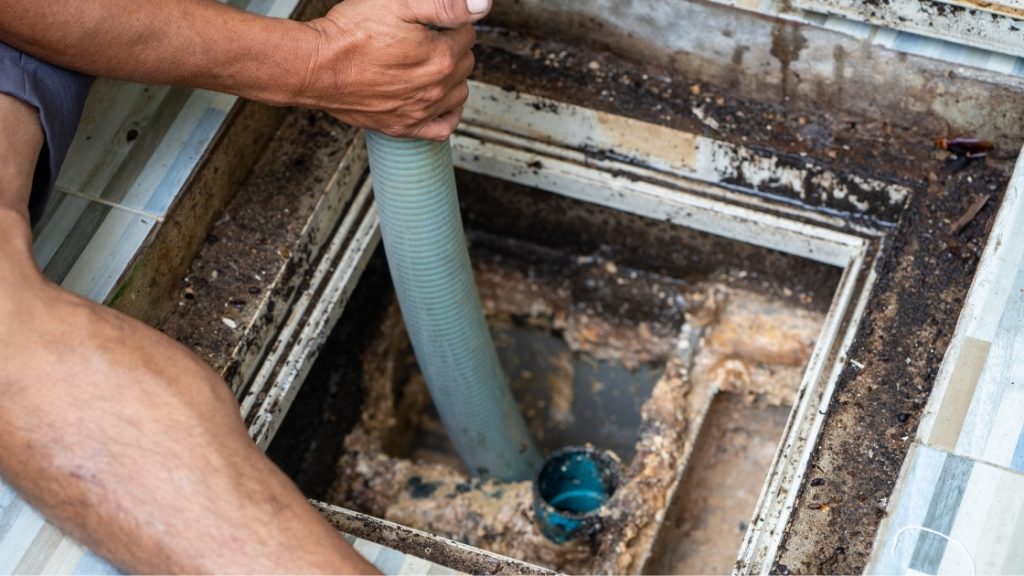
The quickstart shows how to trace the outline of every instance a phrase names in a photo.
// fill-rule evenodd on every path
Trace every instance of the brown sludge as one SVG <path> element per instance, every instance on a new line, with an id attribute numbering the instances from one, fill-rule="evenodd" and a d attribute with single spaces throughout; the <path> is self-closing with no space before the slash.
<path id="1" fill-rule="evenodd" d="M 361 422 L 345 440 L 346 451 L 337 465 L 338 478 L 330 494 L 333 503 L 525 561 L 569 573 L 635 573 L 641 570 L 713 398 L 720 391 L 734 392 L 756 405 L 789 406 L 823 321 L 823 314 L 799 309 L 797 305 L 718 282 L 689 286 L 685 296 L 687 325 L 667 325 L 656 321 L 628 322 L 605 318 L 586 306 L 577 305 L 570 286 L 486 262 L 478 265 L 477 280 L 488 319 L 494 324 L 525 317 L 529 326 L 561 334 L 572 352 L 633 367 L 652 362 L 664 362 L 665 370 L 643 407 L 635 458 L 625 463 L 626 481 L 604 508 L 605 529 L 591 539 L 561 546 L 548 542 L 533 524 L 531 482 L 503 483 L 469 478 L 454 458 L 416 453 L 417 461 L 392 456 L 393 446 L 402 444 L 423 425 L 430 397 L 415 366 L 397 307 L 394 303 L 363 358 L 366 405 Z M 572 386 L 565 386 L 566 377 L 555 374 L 548 378 L 559 409 L 548 411 L 552 423 L 572 405 Z M 704 336 L 689 350 L 680 340 L 680 333 Z M 609 262 L 609 281 L 622 272 Z"/>

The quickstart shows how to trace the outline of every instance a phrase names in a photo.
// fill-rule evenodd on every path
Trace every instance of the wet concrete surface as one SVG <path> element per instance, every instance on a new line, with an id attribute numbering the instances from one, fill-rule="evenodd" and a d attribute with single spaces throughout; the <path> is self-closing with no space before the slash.
<path id="1" fill-rule="evenodd" d="M 776 153 L 782 162 L 798 162 L 805 155 L 843 172 L 851 172 L 910 185 L 914 192 L 904 208 L 893 211 L 874 199 L 860 218 L 879 223 L 887 230 L 878 259 L 879 280 L 871 294 L 868 309 L 849 356 L 866 366 L 862 370 L 848 363 L 841 376 L 807 475 L 773 570 L 782 573 L 855 573 L 863 570 L 884 510 L 951 335 L 1008 180 L 1019 141 L 996 142 L 998 153 L 983 161 L 961 162 L 934 148 L 935 139 L 946 135 L 939 120 L 913 121 L 913 114 L 841 112 L 791 101 L 737 99 L 728 85 L 681 74 L 656 59 L 639 60 L 508 30 L 492 29 L 482 33 L 475 78 L 516 90 L 698 133 Z M 982 195 L 991 198 L 966 226 L 951 234 L 951 225 L 960 221 Z M 849 205 L 826 194 L 816 200 L 821 208 L 849 212 Z M 711 129 L 693 111 L 697 105 L 719 122 Z M 778 190 L 773 193 L 792 198 L 792 191 Z"/>
<path id="2" fill-rule="evenodd" d="M 733 352 L 744 344 L 702 347 L 689 359 L 670 356 L 664 373 L 641 409 L 641 421 L 635 433 L 635 457 L 626 460 L 626 481 L 603 509 L 604 530 L 572 544 L 554 545 L 541 536 L 530 514 L 533 495 L 531 482 L 503 483 L 467 476 L 444 441 L 444 430 L 431 414 L 428 394 L 415 369 L 395 304 L 363 355 L 364 405 L 361 421 L 345 440 L 329 502 L 535 564 L 571 573 L 638 572 L 656 535 L 676 481 L 688 461 L 697 432 L 713 399 L 725 382 L 737 392 L 734 396 L 750 410 L 788 413 L 788 407 L 775 404 L 779 399 L 792 399 L 802 372 L 784 370 L 792 360 L 769 354 L 738 355 Z M 704 299 L 700 306 L 712 306 L 717 312 L 692 316 L 709 318 L 704 342 L 747 337 L 730 329 L 758 303 L 777 313 L 779 307 L 752 294 L 716 287 L 717 297 Z M 752 476 L 767 452 L 769 460 L 776 448 L 778 434 L 756 439 L 761 452 L 737 454 L 719 467 L 739 464 L 735 470 L 719 470 L 716 474 L 736 474 L 754 495 L 763 481 L 765 469 Z M 794 341 L 813 342 L 822 316 L 809 315 L 804 323 L 779 331 L 776 349 L 783 349 Z M 544 429 L 560 432 L 559 411 L 533 412 L 529 397 L 519 397 L 528 418 L 542 416 Z M 773 373 L 772 385 L 766 388 L 745 375 L 753 365 Z M 748 519 L 752 511 L 753 501 L 741 500 L 729 511 Z M 529 289 L 529 284 L 504 275 L 495 284 Z M 599 448 L 601 420 L 580 423 L 596 431 L 589 436 Z M 568 414 L 581 414 L 587 403 L 574 398 Z M 593 347 L 607 346 L 610 340 L 599 336 L 587 344 Z M 723 530 L 720 518 L 713 518 L 711 530 L 716 534 Z M 712 464 L 699 459 L 694 463 L 699 473 Z M 707 487 L 685 489 L 712 497 Z M 600 379 L 597 387 L 613 387 L 617 382 Z M 734 561 L 739 540 L 731 544 L 730 562 Z M 485 277 L 496 272 L 486 268 L 478 273 Z M 728 521 L 728 533 L 736 530 L 736 522 Z M 501 302 L 521 302 L 522 298 L 510 297 Z M 801 370 L 807 359 L 806 355 L 798 360 Z M 536 327 L 545 319 L 532 318 Z M 694 534 L 697 548 L 702 535 Z M 719 325 L 724 333 L 714 337 Z M 595 393 L 587 388 L 582 397 Z"/>
<path id="3" fill-rule="evenodd" d="M 774 570 L 778 572 L 859 572 L 863 567 L 877 527 L 953 329 L 1010 173 L 1007 160 L 1016 154 L 1018 142 L 997 142 L 997 153 L 989 159 L 959 165 L 932 147 L 937 134 L 933 123 L 917 123 L 882 113 L 868 116 L 734 98 L 727 85 L 669 72 L 657 62 L 640 63 L 612 54 L 499 30 L 484 31 L 475 77 L 506 87 L 711 136 L 780 154 L 780 162 L 799 162 L 802 154 L 843 170 L 911 185 L 915 191 L 902 211 L 871 205 L 862 217 L 887 229 L 878 260 L 879 279 L 850 355 L 858 364 L 847 364 L 839 383 L 793 519 Z M 787 270 L 798 283 L 792 298 L 814 309 L 825 309 L 838 272 L 826 272 L 827 281 L 815 282 L 815 272 L 776 255 L 740 261 L 750 265 L 751 275 L 741 279 L 733 272 L 716 272 L 709 264 L 722 249 L 711 240 L 699 240 L 695 250 L 663 250 L 653 267 L 660 274 L 673 275 L 681 269 L 693 270 L 688 282 L 723 273 L 756 289 L 771 288 L 773 270 Z M 164 327 L 222 371 L 228 369 L 241 337 L 220 320 L 238 292 L 243 300 L 249 284 L 240 283 L 210 296 L 209 305 L 176 328 Z M 258 223 L 274 217 L 272 192 L 289 191 L 287 160 L 310 153 L 308 139 L 296 136 L 280 159 L 268 155 L 264 162 L 282 168 L 265 173 L 264 192 L 239 205 Z M 467 215 L 467 223 L 482 213 L 501 229 L 523 228 L 526 239 L 563 235 L 556 221 L 535 223 L 515 216 L 530 211 L 528 203 L 519 208 L 495 195 L 494 207 L 480 206 Z M 580 239 L 585 254 L 609 255 L 601 245 L 610 228 L 596 226 L 591 238 Z M 238 255 L 261 245 L 256 235 L 222 250 L 222 262 L 240 262 Z M 642 238 L 660 224 L 612 231 L 617 238 Z M 354 397 L 350 383 L 341 382 L 329 396 L 342 403 Z M 843 212 L 851 208 L 839 199 L 824 196 L 818 206 Z M 308 494 L 324 490 L 323 473 L 307 476 Z M 632 250 L 612 251 L 610 260 L 630 265 Z M 307 414 L 319 420 L 344 420 L 314 406 Z M 596 222 L 589 217 L 568 216 L 578 231 Z M 696 105 L 717 122 L 714 130 L 692 112 Z M 990 198 L 971 219 L 962 220 L 982 196 Z M 224 263 L 201 271 L 206 275 L 231 269 Z M 189 285 L 183 282 L 178 298 L 187 303 Z M 215 229 L 204 250 L 222 240 Z M 273 245 L 262 258 L 273 264 Z M 321 461 L 302 452 L 303 462 Z M 510 209 L 506 215 L 484 213 Z"/>
<path id="4" fill-rule="evenodd" d="M 650 363 L 628 368 L 618 361 L 599 360 L 585 353 L 574 353 L 561 335 L 539 327 L 499 320 L 491 325 L 491 331 L 503 369 L 531 433 L 541 451 L 546 455 L 566 446 L 581 446 L 588 444 L 615 452 L 622 460 L 629 461 L 634 456 L 636 435 L 641 424 L 641 409 L 664 370 L 663 363 Z M 391 455 L 422 462 L 441 463 L 463 470 L 435 408 L 432 403 L 420 412 L 415 426 L 411 426 L 410 444 L 402 448 L 391 445 Z M 425 385 L 418 371 L 411 375 L 404 394 L 426 397 Z M 410 392 L 408 385 L 423 389 Z"/>
<path id="5" fill-rule="evenodd" d="M 644 562 L 712 398 L 721 390 L 733 390 L 747 402 L 768 407 L 791 401 L 822 322 L 815 291 L 799 291 L 799 275 L 750 282 L 750 275 L 711 267 L 690 271 L 685 281 L 662 274 L 676 266 L 670 262 L 656 271 L 628 266 L 627 254 L 654 267 L 658 259 L 643 259 L 643 250 L 656 251 L 661 242 L 640 245 L 639 237 L 624 233 L 634 226 L 654 234 L 653 221 L 634 222 L 632 217 L 575 202 L 557 210 L 534 210 L 535 218 L 511 239 L 479 226 L 493 217 L 478 210 L 490 196 L 463 189 L 481 301 L 495 329 L 513 380 L 520 378 L 521 405 L 544 446 L 559 448 L 562 442 L 588 439 L 600 448 L 627 440 L 633 444 L 623 459 L 627 471 L 624 484 L 604 507 L 604 530 L 573 544 L 558 546 L 547 541 L 532 522 L 532 487 L 529 482 L 502 483 L 466 476 L 445 441 L 443 429 L 431 412 L 429 394 L 418 375 L 396 304 L 385 304 L 388 310 L 359 343 L 342 345 L 360 351 L 363 405 L 359 421 L 346 438 L 327 501 L 538 565 L 573 573 L 638 572 Z M 619 238 L 632 237 L 632 247 L 607 246 L 585 254 L 561 252 L 558 247 L 588 245 L 578 237 L 566 244 L 539 246 L 526 241 L 548 219 L 562 221 L 564 235 L 579 210 L 603 225 L 619 227 Z M 603 421 L 620 413 L 632 419 L 601 434 Z M 510 196 L 524 193 L 481 178 L 478 186 L 495 186 Z M 818 265 L 818 283 L 832 277 L 827 266 Z M 573 228 L 583 234 L 600 234 L 589 225 Z M 768 330 L 754 319 L 764 316 L 775 330 Z M 598 401 L 605 396 L 617 409 L 610 411 Z M 321 358 L 338 357 L 328 347 Z M 544 349 L 539 362 L 535 354 L 537 345 Z"/>
<path id="6" fill-rule="evenodd" d="M 847 357 L 861 364 L 847 363 L 840 377 L 819 442 L 809 466 L 775 569 L 783 573 L 845 573 L 862 571 L 898 475 L 953 332 L 996 211 L 987 207 L 957 236 L 948 235 L 948 225 L 967 209 L 975 196 L 983 193 L 1000 200 L 1009 176 L 1003 171 L 978 163 L 933 185 L 913 198 L 898 227 L 887 242 L 886 252 L 879 266 L 879 280 L 871 294 L 865 318 Z"/>
<path id="7" fill-rule="evenodd" d="M 780 99 L 774 94 L 761 98 L 741 97 L 733 85 L 681 74 L 657 59 L 632 60 L 618 54 L 502 28 L 481 30 L 474 78 L 511 90 L 537 95 L 709 137 L 765 152 L 777 158 L 778 166 L 802 166 L 809 159 L 839 172 L 923 187 L 931 176 L 945 178 L 947 154 L 935 148 L 935 140 L 948 135 L 939 120 L 905 111 L 874 110 L 872 114 L 860 114 L 805 102 L 798 97 Z M 846 213 L 853 218 L 865 218 L 890 223 L 898 220 L 902 211 L 881 198 L 866 196 L 869 204 L 865 210 L 851 206 L 847 199 L 836 197 L 827 188 L 810 192 L 770 186 L 762 191 L 799 200 L 804 204 Z M 1020 151 L 1021 137 L 1014 141 L 999 142 L 990 159 L 1004 171 Z M 732 184 L 745 185 L 741 174 Z M 592 150 L 598 156 L 609 151 Z"/>
<path id="8" fill-rule="evenodd" d="M 741 541 L 750 523 L 751 516 L 789 416 L 789 407 L 766 405 L 750 401 L 734 394 L 722 393 L 715 398 L 708 413 L 686 472 L 670 507 L 648 563 L 644 568 L 645 574 L 726 574 L 732 571 Z"/>

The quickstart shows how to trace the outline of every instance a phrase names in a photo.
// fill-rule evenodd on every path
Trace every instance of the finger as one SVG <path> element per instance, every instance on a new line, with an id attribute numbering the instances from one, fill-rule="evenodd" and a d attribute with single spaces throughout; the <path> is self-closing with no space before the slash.
<path id="1" fill-rule="evenodd" d="M 439 35 L 440 41 L 447 45 L 448 50 L 452 57 L 452 61 L 459 62 L 467 54 L 471 54 L 473 46 L 476 41 L 476 30 L 471 26 L 464 26 L 459 28 L 445 31 Z"/>
<path id="2" fill-rule="evenodd" d="M 417 22 L 421 24 L 443 28 L 452 28 L 476 22 L 486 16 L 491 7 L 491 0 L 405 0 L 406 21 Z"/>
<path id="3" fill-rule="evenodd" d="M 467 52 L 456 65 L 448 80 L 449 89 L 456 89 L 460 84 L 465 84 L 467 79 L 472 72 L 475 66 L 475 57 L 472 52 Z"/>
<path id="4" fill-rule="evenodd" d="M 456 129 L 461 119 L 462 111 L 461 107 L 450 111 L 445 114 L 430 121 L 420 128 L 415 137 L 421 139 L 437 141 L 442 142 L 451 136 Z"/>
<path id="5" fill-rule="evenodd" d="M 447 90 L 443 98 L 433 105 L 429 107 L 429 114 L 433 117 L 442 116 L 454 109 L 461 109 L 468 98 L 469 93 L 468 84 L 464 81 L 459 84 Z"/>

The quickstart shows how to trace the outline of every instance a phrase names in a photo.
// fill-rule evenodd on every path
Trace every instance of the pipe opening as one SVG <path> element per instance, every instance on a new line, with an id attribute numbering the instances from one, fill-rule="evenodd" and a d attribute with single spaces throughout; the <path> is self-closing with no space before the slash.
<path id="1" fill-rule="evenodd" d="M 562 543 L 582 535 L 600 530 L 600 509 L 611 497 L 621 482 L 621 463 L 613 453 L 597 450 L 591 447 L 568 447 L 550 456 L 541 468 L 535 483 L 534 515 L 543 534 L 553 542 Z"/>
<path id="2" fill-rule="evenodd" d="M 775 406 L 788 413 L 842 271 L 810 261 L 463 170 L 457 175 L 473 270 L 487 325 L 514 398 L 540 451 L 558 463 L 566 446 L 588 446 L 582 458 L 549 465 L 542 481 L 535 468 L 525 481 L 509 482 L 476 476 L 462 463 L 428 391 L 399 310 L 382 253 L 372 260 L 333 336 L 324 347 L 270 453 L 303 454 L 294 475 L 307 492 L 320 500 L 567 573 L 636 573 L 647 558 L 705 413 L 718 391 L 733 391 L 752 407 Z M 363 398 L 359 412 L 341 430 L 338 411 L 324 404 L 334 389 L 337 405 Z M 333 432 L 305 442 L 315 416 L 320 415 Z M 728 518 L 728 528 L 747 518 Z"/>

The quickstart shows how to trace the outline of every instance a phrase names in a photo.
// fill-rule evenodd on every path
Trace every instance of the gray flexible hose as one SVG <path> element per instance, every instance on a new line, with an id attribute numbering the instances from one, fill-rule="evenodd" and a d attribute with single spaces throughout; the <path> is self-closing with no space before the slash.
<path id="1" fill-rule="evenodd" d="M 512 481 L 531 479 L 538 469 L 541 461 L 502 371 L 483 313 L 469 258 L 458 203 L 450 144 L 399 139 L 368 131 L 367 141 L 383 240 L 395 288 L 413 348 L 436 407 L 459 454 L 470 473 Z"/>

